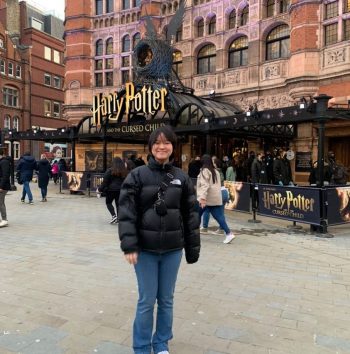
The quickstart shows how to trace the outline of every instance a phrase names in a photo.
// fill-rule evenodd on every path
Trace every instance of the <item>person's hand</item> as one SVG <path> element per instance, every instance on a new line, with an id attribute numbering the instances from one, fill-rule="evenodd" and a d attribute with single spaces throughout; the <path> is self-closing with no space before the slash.
<path id="1" fill-rule="evenodd" d="M 199 202 L 199 204 L 201 208 L 205 208 L 206 206 L 206 200 L 204 199 L 200 199 Z"/>
<path id="2" fill-rule="evenodd" d="M 136 252 L 132 252 L 134 253 L 125 254 L 125 259 L 126 259 L 128 263 L 133 265 L 137 264 L 138 253 Z"/>

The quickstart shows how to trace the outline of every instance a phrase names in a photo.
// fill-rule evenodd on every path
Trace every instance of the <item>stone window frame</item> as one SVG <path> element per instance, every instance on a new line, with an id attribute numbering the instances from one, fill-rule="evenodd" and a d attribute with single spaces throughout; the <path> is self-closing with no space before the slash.
<path id="1" fill-rule="evenodd" d="M 198 51 L 196 57 L 196 65 L 197 63 L 196 73 L 197 75 L 208 74 L 215 74 L 216 72 L 216 47 L 214 43 L 209 42 L 201 46 Z M 207 65 L 207 70 L 200 72 L 200 61 L 206 61 Z M 204 53 L 200 56 L 202 51 L 203 51 L 209 47 L 212 47 L 209 49 L 213 48 L 212 53 L 204 54 Z M 212 71 L 211 68 L 212 62 L 211 58 L 215 58 L 214 68 Z"/>
<path id="2" fill-rule="evenodd" d="M 227 65 L 228 69 L 232 69 L 237 68 L 248 65 L 248 58 L 249 40 L 247 35 L 244 34 L 240 34 L 234 38 L 230 43 L 228 47 L 227 56 L 227 61 L 228 59 Z M 230 58 L 233 53 L 239 53 L 240 59 L 240 64 L 236 66 L 230 66 Z M 231 49 L 231 47 L 234 42 L 238 42 L 243 39 L 246 39 L 246 46 L 240 47 L 236 49 Z M 247 62 L 243 64 L 243 55 L 247 53 Z"/>
<path id="3" fill-rule="evenodd" d="M 285 23 L 278 23 L 278 24 L 271 28 L 269 30 L 266 34 L 265 39 L 265 61 L 268 61 L 282 59 L 289 57 L 290 53 L 290 29 L 289 25 Z M 279 28 L 282 28 L 280 27 L 288 28 L 289 32 L 289 34 L 287 35 L 282 35 L 279 37 L 273 39 L 269 39 L 269 36 L 275 31 Z M 278 49 L 279 53 L 278 57 L 274 58 L 270 58 L 269 56 L 269 52 L 268 47 L 274 43 L 278 43 Z M 287 56 L 283 56 L 281 55 L 282 47 L 282 43 L 287 40 L 288 40 L 289 47 L 288 54 Z"/>
<path id="4" fill-rule="evenodd" d="M 226 17 L 227 19 L 227 24 L 226 26 L 227 30 L 235 29 L 237 26 L 237 12 L 235 8 L 232 8 L 231 11 L 229 11 Z M 232 20 L 234 18 L 234 24 L 232 27 Z M 233 15 L 234 13 L 234 16 Z"/>
<path id="5" fill-rule="evenodd" d="M 216 29 L 217 19 L 216 14 L 211 14 L 211 15 L 207 17 L 207 34 L 210 35 L 215 35 L 216 33 Z"/>
<path id="6" fill-rule="evenodd" d="M 4 86 L 2 91 L 3 93 L 3 103 L 5 106 L 14 107 L 19 107 L 20 94 L 20 90 L 16 87 L 12 86 Z"/>
<path id="7" fill-rule="evenodd" d="M 177 74 L 180 78 L 181 77 L 183 73 L 182 74 L 183 64 L 183 55 L 181 51 L 179 50 L 174 50 L 173 55 L 173 66 L 172 64 L 173 69 Z M 179 56 L 177 59 L 177 54 L 179 54 Z"/>

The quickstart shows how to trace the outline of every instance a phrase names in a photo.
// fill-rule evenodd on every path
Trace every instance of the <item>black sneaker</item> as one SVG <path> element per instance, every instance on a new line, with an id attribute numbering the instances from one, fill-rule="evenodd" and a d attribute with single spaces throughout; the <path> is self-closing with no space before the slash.
<path id="1" fill-rule="evenodd" d="M 22 201 L 20 202 L 25 203 L 25 200 L 23 199 L 20 200 Z"/>

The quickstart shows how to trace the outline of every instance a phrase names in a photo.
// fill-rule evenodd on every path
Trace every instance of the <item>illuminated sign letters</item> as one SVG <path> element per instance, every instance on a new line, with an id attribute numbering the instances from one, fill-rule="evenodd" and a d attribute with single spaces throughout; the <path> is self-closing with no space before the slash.
<path id="1" fill-rule="evenodd" d="M 144 86 L 137 92 L 133 83 L 126 83 L 124 96 L 118 97 L 118 92 L 111 93 L 104 97 L 101 93 L 94 96 L 92 109 L 93 119 L 92 121 L 94 125 L 99 126 L 106 118 L 112 121 L 121 122 L 123 114 L 124 113 L 128 114 L 133 108 L 136 112 L 147 114 L 154 114 L 157 110 L 165 111 L 165 98 L 168 92 L 166 88 L 155 89 L 150 86 Z"/>

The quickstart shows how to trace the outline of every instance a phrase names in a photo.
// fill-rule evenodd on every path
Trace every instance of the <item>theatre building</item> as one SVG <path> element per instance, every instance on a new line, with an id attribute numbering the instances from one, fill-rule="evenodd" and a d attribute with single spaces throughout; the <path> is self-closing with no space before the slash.
<path id="1" fill-rule="evenodd" d="M 175 125 L 182 142 L 178 152 L 179 161 L 185 167 L 191 157 L 206 151 L 220 156 L 231 155 L 235 148 L 250 150 L 271 150 L 277 147 L 286 148 L 315 161 L 318 135 L 318 123 L 306 118 L 297 123 L 287 120 L 288 114 L 307 115 L 313 110 L 298 111 L 299 103 L 303 102 L 308 107 L 312 107 L 312 97 L 324 94 L 330 95 L 329 106 L 334 109 L 349 110 L 350 96 L 350 0 L 322 1 L 298 0 L 187 0 L 183 20 L 174 32 L 174 19 L 183 1 L 97 0 L 78 1 L 66 1 L 65 42 L 65 97 L 64 116 L 71 125 L 79 126 L 83 137 L 76 146 L 76 170 L 86 170 L 88 161 L 95 160 L 103 152 L 111 157 L 136 153 L 145 157 L 147 153 L 145 142 L 150 129 L 163 121 Z M 156 64 L 160 71 L 164 66 L 153 49 L 148 58 L 147 37 L 147 16 L 149 16 L 157 37 L 166 40 L 174 49 L 172 66 L 174 73 L 165 80 L 170 83 L 164 111 L 160 110 L 162 91 L 147 92 L 148 86 L 144 87 L 145 97 L 156 97 L 157 113 L 148 121 L 140 111 L 143 105 L 135 97 L 147 82 L 151 67 Z M 334 115 L 326 123 L 325 151 L 334 150 L 338 160 L 350 168 L 350 121 Z M 106 128 L 96 135 L 96 131 L 91 131 L 92 122 L 99 123 L 99 114 L 104 117 L 108 112 L 107 102 L 117 104 L 128 92 L 132 108 L 127 120 L 120 120 L 113 114 L 115 127 Z M 262 114 L 266 118 L 279 112 L 279 118 L 269 128 L 243 127 L 242 120 L 248 110 L 255 118 L 257 127 Z M 296 167 L 294 158 L 292 163 L 296 181 L 306 182 L 308 173 Z M 238 122 L 241 129 L 233 129 L 229 122 Z M 138 44 L 146 39 L 144 46 Z M 220 126 L 214 123 L 217 118 Z"/>

